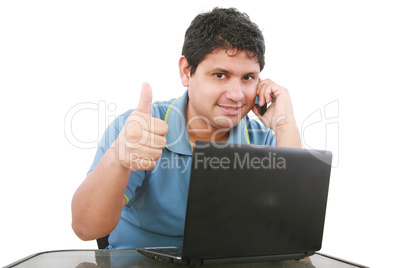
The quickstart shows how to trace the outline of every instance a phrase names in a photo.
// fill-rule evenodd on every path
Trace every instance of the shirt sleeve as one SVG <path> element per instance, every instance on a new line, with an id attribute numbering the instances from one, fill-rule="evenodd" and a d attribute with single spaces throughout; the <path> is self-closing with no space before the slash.
<path id="1" fill-rule="evenodd" d="M 87 174 L 87 176 L 93 171 L 105 153 L 110 147 L 114 142 L 119 134 L 124 125 L 127 118 L 126 113 L 122 115 L 121 115 L 114 120 L 107 128 L 104 133 L 100 141 L 92 164 Z"/>

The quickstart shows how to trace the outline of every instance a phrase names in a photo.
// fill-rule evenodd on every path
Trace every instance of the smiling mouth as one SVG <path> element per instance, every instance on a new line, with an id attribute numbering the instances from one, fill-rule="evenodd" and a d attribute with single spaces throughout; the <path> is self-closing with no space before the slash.
<path id="1" fill-rule="evenodd" d="M 237 116 L 241 114 L 243 105 L 239 106 L 238 105 L 234 106 L 235 105 L 229 105 L 219 104 L 217 105 L 223 113 L 224 115 L 229 116 Z"/>
<path id="2" fill-rule="evenodd" d="M 217 105 L 225 109 L 233 110 L 237 110 L 242 108 L 242 106 L 233 106 L 219 105 L 219 104 Z"/>

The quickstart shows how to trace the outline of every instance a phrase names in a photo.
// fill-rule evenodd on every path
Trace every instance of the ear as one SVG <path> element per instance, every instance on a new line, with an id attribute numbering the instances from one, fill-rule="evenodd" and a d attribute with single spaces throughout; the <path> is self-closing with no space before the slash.
<path id="1" fill-rule="evenodd" d="M 179 70 L 182 83 L 182 84 L 184 87 L 188 87 L 189 86 L 190 74 L 190 68 L 187 66 L 189 65 L 187 60 L 183 54 L 180 58 L 179 63 Z"/>

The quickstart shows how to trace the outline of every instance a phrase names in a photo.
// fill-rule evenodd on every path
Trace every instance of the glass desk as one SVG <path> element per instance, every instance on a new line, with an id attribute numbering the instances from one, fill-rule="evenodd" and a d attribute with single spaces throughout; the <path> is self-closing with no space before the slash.
<path id="1" fill-rule="evenodd" d="M 62 251 L 53 251 L 38 253 L 27 257 L 5 267 L 5 268 L 14 267 L 20 268 L 22 267 L 37 268 L 57 267 L 61 268 L 66 267 L 88 268 L 97 267 L 137 267 L 141 268 L 150 267 L 184 267 L 168 264 L 154 260 L 144 256 L 134 250 L 64 250 Z M 318 267 L 333 268 L 367 267 L 335 258 L 321 253 L 317 253 L 304 261 L 281 261 L 265 262 L 249 263 L 207 266 L 210 267 L 253 267 L 282 268 L 294 267 L 307 268 Z"/>

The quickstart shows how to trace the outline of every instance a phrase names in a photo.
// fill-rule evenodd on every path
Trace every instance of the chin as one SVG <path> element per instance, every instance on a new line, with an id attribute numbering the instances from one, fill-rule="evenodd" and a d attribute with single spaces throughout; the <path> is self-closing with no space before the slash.
<path id="1" fill-rule="evenodd" d="M 214 120 L 214 121 L 216 128 L 220 129 L 229 128 L 235 127 L 240 122 L 241 118 L 240 119 L 238 118 L 232 119 L 228 117 L 224 118 L 226 119 L 218 120 Z"/>

